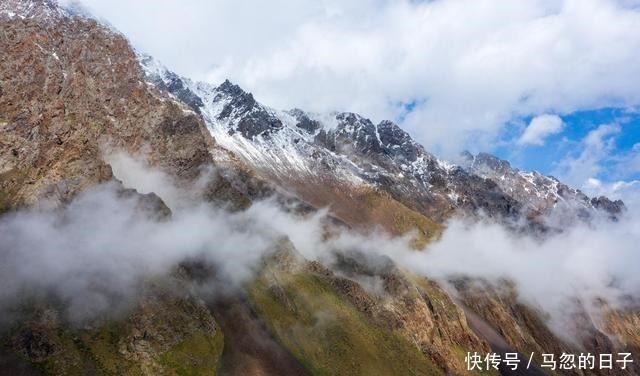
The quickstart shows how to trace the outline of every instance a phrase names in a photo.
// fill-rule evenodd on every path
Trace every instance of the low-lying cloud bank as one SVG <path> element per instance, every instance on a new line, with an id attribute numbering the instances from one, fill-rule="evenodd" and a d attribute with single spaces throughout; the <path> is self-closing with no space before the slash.
<path id="1" fill-rule="evenodd" d="M 135 295 L 144 279 L 166 273 L 186 259 L 199 257 L 221 266 L 222 273 L 235 279 L 241 279 L 249 273 L 248 266 L 267 250 L 271 236 L 268 230 L 246 225 L 251 212 L 233 214 L 200 206 L 177 212 L 168 220 L 152 220 L 138 212 L 137 197 L 120 197 L 116 185 L 109 184 L 92 189 L 79 197 L 61 212 L 24 212 L 5 216 L 0 223 L 0 273 L 4 286 L 0 294 L 0 305 L 33 293 L 52 293 L 67 303 L 71 318 L 84 318 L 110 310 L 115 302 L 125 304 Z"/>
<path id="2" fill-rule="evenodd" d="M 565 328 L 575 310 L 576 298 L 593 318 L 597 320 L 599 311 L 596 301 L 602 298 L 615 308 L 623 308 L 639 297 L 640 277 L 638 270 L 640 263 L 640 253 L 637 245 L 640 241 L 640 228 L 637 222 L 627 219 L 620 223 L 602 222 L 595 228 L 579 226 L 542 241 L 528 237 L 516 236 L 497 224 L 477 224 L 469 225 L 458 221 L 450 223 L 441 240 L 433 245 L 423 254 L 401 252 L 392 254 L 397 261 L 423 274 L 442 281 L 460 277 L 482 278 L 499 285 L 506 279 L 515 282 L 521 300 L 551 315 L 550 327 L 557 332 Z"/>
<path id="3" fill-rule="evenodd" d="M 572 308 L 570 302 L 577 298 L 584 303 L 590 313 L 597 313 L 595 299 L 604 298 L 612 305 L 619 308 L 640 297 L 640 276 L 637 272 L 640 265 L 640 221 L 632 211 L 618 223 L 604 221 L 594 226 L 577 226 L 545 240 L 516 235 L 498 224 L 451 221 L 439 240 L 422 251 L 411 250 L 406 238 L 390 238 L 380 233 L 362 234 L 342 229 L 327 239 L 323 211 L 303 217 L 289 213 L 273 201 L 259 201 L 246 211 L 233 213 L 201 203 L 184 204 L 163 174 L 151 169 L 123 179 L 126 186 L 161 193 L 174 211 L 169 219 L 151 219 L 141 214 L 136 196 L 122 196 L 117 184 L 106 184 L 85 192 L 64 209 L 55 212 L 27 211 L 6 215 L 0 218 L 0 277 L 5 287 L 0 292 L 0 310 L 11 307 L 33 293 L 52 293 L 67 304 L 70 319 L 90 318 L 113 309 L 133 297 L 144 280 L 171 272 L 181 261 L 196 258 L 214 263 L 222 276 L 238 283 L 251 276 L 252 269 L 285 235 L 306 258 L 330 261 L 333 252 L 354 250 L 388 256 L 407 269 L 444 283 L 459 277 L 479 278 L 498 284 L 507 279 L 515 282 L 521 300 L 550 314 L 552 328 L 559 329 Z M 120 156 L 113 171 L 146 169 L 142 163 L 130 157 Z"/>
<path id="4" fill-rule="evenodd" d="M 323 213 L 303 219 L 284 212 L 280 206 L 271 200 L 256 203 L 246 211 L 233 212 L 194 200 L 194 192 L 176 187 L 164 172 L 147 167 L 143 161 L 121 153 L 106 156 L 116 176 L 120 178 L 126 188 L 135 188 L 141 193 L 156 192 L 172 211 L 170 218 L 150 212 L 141 195 L 123 194 L 122 186 L 116 182 L 100 185 L 83 193 L 67 206 L 57 211 L 27 210 L 0 216 L 0 278 L 4 286 L 0 293 L 0 315 L 35 297 L 52 296 L 62 301 L 71 320 L 83 320 L 127 308 L 136 296 L 145 281 L 171 273 L 181 262 L 195 259 L 208 262 L 216 266 L 216 275 L 228 283 L 240 283 L 250 276 L 253 268 L 287 234 L 286 229 L 294 239 L 311 231 L 321 231 L 320 220 Z M 200 182 L 196 182 L 193 189 L 197 189 Z"/>
<path id="5" fill-rule="evenodd" d="M 318 239 L 311 241 L 306 235 L 301 242 L 292 237 L 293 243 L 307 257 L 324 259 L 333 250 L 354 250 L 388 256 L 401 266 L 416 273 L 438 281 L 444 285 L 461 278 L 479 279 L 490 283 L 499 289 L 507 280 L 515 283 L 520 301 L 548 315 L 550 329 L 570 339 L 577 334 L 568 331 L 577 312 L 584 312 L 598 325 L 604 308 L 624 309 L 640 307 L 640 249 L 640 221 L 633 205 L 629 211 L 619 222 L 613 222 L 602 217 L 589 224 L 579 224 L 544 239 L 534 236 L 518 234 L 499 224 L 481 221 L 472 223 L 461 220 L 453 220 L 449 222 L 441 238 L 421 251 L 411 249 L 406 238 L 390 238 L 378 233 L 365 235 L 345 231 L 325 242 Z M 448 290 L 455 294 L 453 286 Z"/>

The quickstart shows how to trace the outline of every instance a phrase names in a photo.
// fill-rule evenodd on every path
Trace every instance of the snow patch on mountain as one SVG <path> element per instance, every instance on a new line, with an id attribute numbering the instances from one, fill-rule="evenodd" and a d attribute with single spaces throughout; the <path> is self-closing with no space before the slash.
<path id="1" fill-rule="evenodd" d="M 140 54 L 139 59 L 148 80 L 188 105 L 203 117 L 211 134 L 221 146 L 233 152 L 258 170 L 286 181 L 328 177 L 353 186 L 369 186 L 386 190 L 396 197 L 421 204 L 440 206 L 442 210 L 465 208 L 475 211 L 491 212 L 498 211 L 502 217 L 530 213 L 547 213 L 554 210 L 571 212 L 571 217 L 588 217 L 604 207 L 613 216 L 620 214 L 625 207 L 621 202 L 599 201 L 563 184 L 556 179 L 536 172 L 525 172 L 511 167 L 509 163 L 489 154 L 466 155 L 460 166 L 437 158 L 428 152 L 397 125 L 389 121 L 383 121 L 377 124 L 358 114 L 346 112 L 336 112 L 324 114 L 308 113 L 300 109 L 276 110 L 257 102 L 253 96 L 227 80 L 219 86 L 193 81 L 175 74 L 151 57 Z"/>
<path id="2" fill-rule="evenodd" d="M 69 17 L 68 11 L 63 8 L 58 6 L 56 2 L 49 0 L 31 0 L 27 1 L 21 0 L 3 0 L 0 4 L 0 16 L 6 16 L 11 19 L 16 18 L 26 19 L 31 18 L 41 20 L 49 20 Z"/>

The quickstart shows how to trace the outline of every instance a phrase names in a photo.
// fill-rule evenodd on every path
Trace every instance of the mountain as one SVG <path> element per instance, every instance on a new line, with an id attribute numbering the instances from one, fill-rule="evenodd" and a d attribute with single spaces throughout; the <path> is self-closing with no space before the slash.
<path id="1" fill-rule="evenodd" d="M 318 190 L 326 184 L 330 186 L 343 186 L 349 190 L 362 188 L 384 191 L 396 200 L 438 222 L 454 214 L 479 214 L 511 221 L 528 217 L 532 223 L 544 227 L 563 227 L 576 218 L 587 220 L 594 217 L 605 216 L 615 219 L 623 213 L 625 206 L 621 201 L 612 201 L 605 197 L 591 198 L 551 177 L 535 172 L 525 172 L 512 168 L 508 162 L 485 153 L 474 156 L 465 152 L 461 166 L 438 159 L 393 122 L 386 120 L 376 124 L 356 113 L 313 114 L 297 109 L 286 111 L 274 110 L 256 101 L 253 96 L 227 80 L 219 86 L 196 82 L 183 78 L 168 70 L 150 56 L 140 55 L 147 79 L 158 87 L 174 95 L 202 115 L 209 131 L 222 146 L 233 152 L 261 173 L 265 178 L 288 188 L 292 188 L 315 205 L 331 205 L 313 197 L 315 193 L 307 194 L 308 190 Z M 554 216 L 563 216 L 563 223 L 536 223 L 536 219 Z"/>
<path id="2" fill-rule="evenodd" d="M 219 150 L 201 118 L 181 102 L 165 98 L 162 94 L 145 83 L 144 75 L 128 42 L 123 36 L 91 19 L 73 15 L 50 1 L 12 1 L 3 1 L 0 11 L 4 33 L 0 72 L 2 89 L 0 122 L 2 129 L 0 173 L 1 183 L 0 208 L 4 210 L 37 204 L 60 205 L 90 186 L 113 178 L 111 168 L 102 157 L 106 149 L 117 148 L 133 153 L 144 144 L 148 146 L 147 157 L 151 163 L 162 167 L 184 186 L 199 178 L 203 166 L 213 163 L 214 150 Z M 241 201 L 245 193 L 222 178 L 210 183 L 202 195 L 208 195 L 207 191 L 226 190 L 227 195 Z"/>
<path id="3" fill-rule="evenodd" d="M 0 5 L 0 212 L 4 213 L 0 227 L 23 212 L 59 214 L 60 227 L 70 220 L 74 203 L 96 187 L 109 185 L 126 205 L 133 203 L 136 214 L 126 224 L 144 220 L 149 227 L 181 220 L 179 210 L 159 192 L 141 192 L 128 185 L 112 155 L 113 150 L 144 158 L 149 168 L 162 172 L 199 211 L 211 208 L 230 221 L 271 199 L 300 222 L 328 208 L 322 227 L 326 239 L 343 230 L 365 233 L 377 228 L 392 235 L 411 234 L 417 249 L 437 239 L 453 216 L 502 223 L 516 232 L 544 233 L 562 230 L 580 221 L 615 220 L 624 215 L 624 203 L 601 197 L 592 199 L 551 177 L 520 171 L 490 154 L 465 155 L 458 166 L 436 158 L 392 121 L 375 123 L 355 113 L 312 114 L 298 109 L 278 111 L 261 104 L 249 93 L 228 81 L 218 86 L 193 81 L 171 72 L 151 57 L 135 52 L 124 36 L 76 8 L 66 9 L 49 0 L 3 0 Z M 535 353 L 533 363 L 540 364 L 542 352 L 565 353 L 630 351 L 636 360 L 640 354 L 639 311 L 609 309 L 599 322 L 578 306 L 573 322 L 581 335 L 566 339 L 549 328 L 544 311 L 519 301 L 516 286 L 507 281 L 499 288 L 485 281 L 462 278 L 445 285 L 408 271 L 389 257 L 368 254 L 356 249 L 338 249 L 318 260 L 306 257 L 286 238 L 275 236 L 267 254 L 261 254 L 251 232 L 270 232 L 248 220 L 240 231 L 248 240 L 224 256 L 229 259 L 258 253 L 251 275 L 239 285 L 230 282 L 214 261 L 191 254 L 163 271 L 143 276 L 130 304 L 122 303 L 122 294 L 100 295 L 99 283 L 94 291 L 107 311 L 82 320 L 73 320 L 76 313 L 90 308 L 72 306 L 73 290 L 62 296 L 53 293 L 55 285 L 21 290 L 15 295 L 0 294 L 0 375 L 282 375 L 470 375 L 464 360 L 468 352 Z M 154 249 L 139 249 L 140 253 L 162 257 L 162 243 L 181 236 L 187 248 L 189 238 L 212 228 L 193 225 L 162 236 Z M 14 251 L 1 242 L 0 247 L 0 278 L 12 292 L 15 274 L 3 266 Z M 584 374 L 611 375 L 622 372 L 593 369 Z M 72 260 L 52 261 L 54 271 Z M 65 277 L 73 281 L 84 276 L 82 271 Z M 51 253 L 50 243 L 44 238 L 40 247 Z M 89 261 L 85 267 L 92 272 L 99 261 Z M 633 365 L 622 374 L 640 374 Z M 105 244 L 124 234 L 110 233 Z M 219 238 L 214 245 L 221 248 L 227 239 Z M 536 367 L 527 374 L 540 374 Z M 116 274 L 132 273 L 126 268 Z"/>

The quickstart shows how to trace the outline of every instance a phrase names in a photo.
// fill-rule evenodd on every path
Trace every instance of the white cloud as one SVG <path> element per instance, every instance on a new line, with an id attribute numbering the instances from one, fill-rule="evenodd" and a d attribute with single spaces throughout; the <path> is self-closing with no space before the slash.
<path id="1" fill-rule="evenodd" d="M 603 305 L 590 306 L 594 299 L 603 297 L 614 306 L 623 297 L 637 298 L 640 284 L 637 268 L 640 257 L 637 245 L 640 238 L 640 221 L 634 211 L 617 223 L 604 222 L 594 226 L 577 226 L 543 240 L 515 234 L 496 224 L 450 222 L 440 239 L 421 252 L 408 248 L 407 238 L 390 238 L 378 232 L 366 233 L 335 229 L 328 238 L 324 211 L 302 217 L 285 212 L 272 201 L 257 202 L 245 211 L 232 213 L 209 207 L 197 201 L 177 203 L 170 218 L 159 221 L 142 217 L 136 198 L 121 197 L 112 183 L 84 192 L 60 212 L 20 211 L 0 218 L 0 273 L 3 283 L 0 293 L 0 313 L 13 308 L 31 294 L 50 293 L 68 304 L 65 313 L 72 319 L 84 320 L 102 316 L 115 310 L 126 310 L 137 293 L 142 281 L 170 272 L 179 263 L 187 259 L 205 260 L 215 265 L 218 272 L 236 282 L 242 282 L 251 277 L 254 267 L 285 235 L 306 258 L 327 261 L 333 252 L 359 250 L 368 254 L 385 254 L 411 270 L 442 282 L 461 276 L 486 279 L 499 285 L 504 277 L 516 283 L 519 299 L 551 314 L 553 329 L 567 331 L 569 301 L 579 296 L 589 309 L 595 310 Z M 123 155 L 109 159 L 121 165 L 113 170 L 119 178 L 141 190 L 159 192 L 163 198 L 181 199 L 189 195 L 176 194 L 178 187 L 167 189 L 166 175 L 151 169 L 133 177 L 129 172 L 147 168 L 143 161 Z M 607 189 L 602 183 L 594 181 L 592 185 Z M 0 315 L 0 321 L 9 317 Z"/>
<path id="2" fill-rule="evenodd" d="M 564 124 L 561 118 L 556 115 L 545 114 L 536 117 L 532 119 L 529 125 L 518 140 L 517 143 L 521 145 L 527 145 L 527 144 L 540 146 L 544 145 L 545 139 L 549 136 L 561 132 L 563 128 Z"/>
<path id="3" fill-rule="evenodd" d="M 215 1 L 188 0 L 177 2 L 146 0 L 81 0 L 121 30 L 141 49 L 154 55 L 181 74 L 217 82 L 227 77 L 254 93 L 259 100 L 277 108 L 299 107 L 313 111 L 352 110 L 377 120 L 396 117 L 404 112 L 401 104 L 417 100 L 420 104 L 404 118 L 403 126 L 429 148 L 438 152 L 454 152 L 463 147 L 488 149 L 505 122 L 516 117 L 552 112 L 561 114 L 581 109 L 640 104 L 640 88 L 632 78 L 640 77 L 640 11 L 628 1 L 584 0 L 530 0 L 514 2 L 491 0 L 451 0 L 427 2 L 371 0 L 339 1 L 335 0 Z"/>
<path id="4" fill-rule="evenodd" d="M 629 152 L 621 156 L 619 164 L 620 164 L 622 169 L 627 173 L 631 173 L 632 174 L 640 172 L 640 143 L 635 143 Z"/>
<path id="5" fill-rule="evenodd" d="M 149 218 L 143 209 L 148 206 L 137 196 L 123 195 L 119 185 L 112 182 L 94 187 L 82 193 L 60 211 L 24 210 L 0 216 L 0 275 L 4 284 L 0 294 L 0 322 L 4 323 L 8 312 L 32 297 L 41 297 L 49 294 L 65 302 L 65 312 L 70 319 L 86 320 L 115 311 L 126 310 L 140 291 L 142 282 L 170 273 L 182 261 L 196 259 L 216 265 L 216 276 L 228 283 L 241 283 L 252 276 L 253 270 L 263 256 L 276 249 L 276 245 L 285 234 L 298 244 L 309 246 L 322 237 L 324 211 L 304 218 L 287 213 L 273 200 L 258 201 L 245 211 L 232 212 L 212 207 L 192 196 L 189 187 L 185 190 L 174 185 L 168 175 L 147 165 L 145 161 L 122 153 L 106 156 L 113 165 L 114 174 L 129 188 L 134 188 L 140 192 L 156 192 L 170 207 L 172 215 L 164 219 Z"/>
<path id="6" fill-rule="evenodd" d="M 496 223 L 479 221 L 472 223 L 454 219 L 448 223 L 441 237 L 421 252 L 407 248 L 406 239 L 398 238 L 390 239 L 376 233 L 365 235 L 348 232 L 339 233 L 336 237 L 327 239 L 328 245 L 316 237 L 304 237 L 306 244 L 294 241 L 295 246 L 307 256 L 325 257 L 334 250 L 348 251 L 360 250 L 366 254 L 385 254 L 407 269 L 436 280 L 446 287 L 448 282 L 462 277 L 477 278 L 491 282 L 498 289 L 504 286 L 504 279 L 514 282 L 518 300 L 549 314 L 549 327 L 559 335 L 567 335 L 569 340 L 577 340 L 577 334 L 583 322 L 576 322 L 574 314 L 579 304 L 597 324 L 604 300 L 612 307 L 623 308 L 639 294 L 640 277 L 636 270 L 640 262 L 640 252 L 637 245 L 640 240 L 640 219 L 635 211 L 631 211 L 617 222 L 612 222 L 603 218 L 595 219 L 591 225 L 576 224 L 562 233 L 550 235 L 543 238 L 515 233 Z"/>
<path id="7" fill-rule="evenodd" d="M 586 184 L 590 178 L 598 177 L 603 171 L 605 162 L 610 161 L 611 154 L 615 149 L 615 137 L 620 133 L 622 128 L 619 124 L 603 124 L 588 133 L 584 139 L 580 143 L 580 153 L 576 157 L 568 156 L 559 162 L 553 174 L 558 177 L 563 181 L 571 185 L 580 187 Z"/>
<path id="8" fill-rule="evenodd" d="M 425 253 L 390 250 L 390 254 L 399 262 L 432 278 L 443 280 L 464 276 L 486 279 L 495 283 L 498 287 L 504 284 L 502 278 L 514 281 L 517 287 L 519 299 L 550 314 L 549 326 L 558 333 L 567 335 L 576 340 L 575 326 L 579 325 L 572 314 L 576 297 L 596 321 L 601 307 L 596 304 L 598 298 L 602 298 L 613 306 L 623 307 L 625 297 L 635 297 L 640 286 L 637 270 L 640 259 L 637 243 L 640 239 L 640 223 L 636 215 L 622 219 L 619 223 L 603 222 L 591 227 L 578 226 L 550 237 L 542 241 L 525 236 L 515 236 L 499 225 L 477 224 L 470 225 L 455 221 L 450 224 L 440 240 L 428 248 Z"/>

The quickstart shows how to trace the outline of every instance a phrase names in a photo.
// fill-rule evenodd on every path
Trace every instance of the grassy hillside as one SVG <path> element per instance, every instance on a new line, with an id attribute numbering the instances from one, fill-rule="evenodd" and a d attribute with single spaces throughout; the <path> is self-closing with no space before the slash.
<path id="1" fill-rule="evenodd" d="M 249 296 L 257 312 L 277 339 L 293 353 L 295 357 L 315 375 L 365 375 L 369 376 L 384 375 L 438 375 L 442 372 L 413 345 L 396 332 L 380 328 L 372 324 L 350 304 L 338 295 L 326 282 L 311 274 L 282 272 L 275 275 L 261 277 L 251 283 L 248 289 Z"/>

